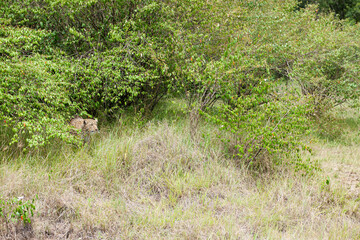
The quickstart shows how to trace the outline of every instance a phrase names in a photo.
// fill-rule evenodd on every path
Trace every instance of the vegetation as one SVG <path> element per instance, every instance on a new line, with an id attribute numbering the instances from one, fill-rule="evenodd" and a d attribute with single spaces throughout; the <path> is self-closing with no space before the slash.
<path id="1" fill-rule="evenodd" d="M 0 190 L 0 236 L 4 238 L 105 238 L 235 238 L 356 238 L 360 236 L 359 220 L 358 187 L 351 178 L 351 184 L 342 184 L 349 176 L 348 167 L 358 168 L 354 156 L 347 156 L 344 152 L 347 147 L 356 152 L 357 137 L 351 133 L 357 124 L 360 89 L 360 27 L 354 21 L 342 20 L 329 10 L 357 21 L 357 2 L 347 1 L 343 7 L 332 2 L 294 1 L 241 1 L 109 0 L 5 0 L 0 3 Z M 81 148 L 81 140 L 71 133 L 69 121 L 74 116 L 99 118 L 101 133 L 94 136 L 91 142 Z M 339 148 L 339 154 L 348 160 L 347 165 L 322 151 L 330 151 Z"/>
<path id="2" fill-rule="evenodd" d="M 359 22 L 360 20 L 360 1 L 358 0 L 306 0 L 302 0 L 300 4 L 301 8 L 307 5 L 308 4 L 318 4 L 319 8 L 322 12 L 327 12 L 325 13 L 333 12 L 339 16 L 342 19 L 348 18 L 352 21 Z"/>

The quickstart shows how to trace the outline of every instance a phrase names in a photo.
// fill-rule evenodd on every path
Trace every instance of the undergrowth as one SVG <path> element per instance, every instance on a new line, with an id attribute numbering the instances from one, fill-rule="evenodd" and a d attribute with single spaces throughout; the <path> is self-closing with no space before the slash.
<path id="1" fill-rule="evenodd" d="M 279 165 L 266 172 L 256 173 L 245 165 L 240 165 L 226 154 L 226 149 L 218 137 L 219 130 L 209 122 L 203 122 L 199 130 L 201 134 L 195 139 L 190 138 L 189 125 L 182 112 L 182 103 L 174 100 L 172 104 L 160 104 L 159 117 L 148 120 L 132 118 L 127 112 L 121 115 L 115 123 L 100 125 L 101 133 L 93 138 L 91 143 L 82 148 L 76 148 L 71 145 L 58 145 L 36 153 L 11 155 L 8 151 L 2 151 L 0 170 L 0 190 L 3 201 L 23 196 L 25 202 L 37 197 L 34 203 L 34 215 L 29 217 L 31 223 L 27 227 L 20 221 L 10 232 L 6 232 L 3 220 L 1 220 L 2 238 L 12 238 L 56 239 L 64 237 L 71 239 L 124 239 L 129 238 L 152 239 L 254 239 L 318 239 L 331 238 L 354 239 L 360 235 L 358 197 L 339 184 L 340 180 L 332 177 L 326 168 L 304 175 L 295 172 L 292 165 Z M 330 159 L 319 159 L 315 151 L 314 156 L 305 156 L 318 161 L 322 166 Z M 318 139 L 315 148 L 327 146 Z M 138 121 L 144 121 L 141 127 L 137 126 Z"/>

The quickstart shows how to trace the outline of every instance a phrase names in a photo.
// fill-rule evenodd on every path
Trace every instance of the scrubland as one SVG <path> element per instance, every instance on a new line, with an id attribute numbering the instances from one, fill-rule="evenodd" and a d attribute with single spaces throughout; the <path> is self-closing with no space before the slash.
<path id="1" fill-rule="evenodd" d="M 352 0 L 340 6 L 321 0 L 245 0 L 160 0 L 2 0 L 0 4 L 0 239 L 360 239 L 359 180 L 359 167 L 360 29 L 357 2 Z M 84 144 L 80 136 L 87 136 L 85 122 L 78 135 L 68 123 L 75 117 L 98 119 L 100 133 L 93 135 L 90 142 Z"/>
<path id="2" fill-rule="evenodd" d="M 74 148 L 68 145 L 54 145 L 45 151 L 30 155 L 5 151 L 1 153 L 0 177 L 1 195 L 6 198 L 23 196 L 25 200 L 34 199 L 35 210 L 30 224 L 13 224 L 10 229 L 1 228 L 1 239 L 281 239 L 357 239 L 360 235 L 359 188 L 359 172 L 358 115 L 356 110 L 348 112 L 339 107 L 333 117 L 330 129 L 315 133 L 311 138 L 312 154 L 304 153 L 303 157 L 318 161 L 319 169 L 304 175 L 287 166 L 276 166 L 270 170 L 261 173 L 236 163 L 225 154 L 222 142 L 216 136 L 218 131 L 211 123 L 203 122 L 197 138 L 191 140 L 188 123 L 182 113 L 180 104 L 175 102 L 159 106 L 157 117 L 144 121 L 139 125 L 139 119 L 123 114 L 113 125 L 100 125 L 101 133 L 94 137 L 90 143 L 82 148 Z"/>

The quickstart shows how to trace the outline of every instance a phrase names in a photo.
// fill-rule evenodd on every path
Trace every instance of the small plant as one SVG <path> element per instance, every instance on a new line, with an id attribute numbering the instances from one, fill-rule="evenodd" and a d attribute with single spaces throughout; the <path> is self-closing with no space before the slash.
<path id="1" fill-rule="evenodd" d="M 295 159 L 289 163 L 292 164 L 294 166 L 295 172 L 300 173 L 304 176 L 308 176 L 314 174 L 315 171 L 317 171 L 321 170 L 320 166 L 318 161 L 314 161 L 309 158 L 305 159 L 303 159 L 299 156 L 293 158 Z M 308 150 L 311 152 L 309 148 Z"/>
<path id="2" fill-rule="evenodd" d="M 7 231 L 9 231 L 11 224 L 20 222 L 22 220 L 25 225 L 31 223 L 31 218 L 34 214 L 35 207 L 34 202 L 36 201 L 34 200 L 38 198 L 36 195 L 36 197 L 30 200 L 24 200 L 23 197 L 16 198 L 16 197 L 7 200 L 5 199 L 0 199 L 0 224 L 5 224 Z"/>
<path id="3" fill-rule="evenodd" d="M 321 183 L 321 190 L 324 191 L 329 191 L 330 189 L 330 178 L 328 177 L 327 176 L 326 180 Z"/>

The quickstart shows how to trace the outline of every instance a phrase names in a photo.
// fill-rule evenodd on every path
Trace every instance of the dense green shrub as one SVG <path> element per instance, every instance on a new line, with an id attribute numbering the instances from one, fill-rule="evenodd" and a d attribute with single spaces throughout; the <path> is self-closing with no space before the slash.
<path id="1" fill-rule="evenodd" d="M 217 107 L 217 111 L 206 115 L 210 120 L 219 125 L 221 130 L 223 130 L 219 136 L 226 144 L 232 157 L 236 158 L 239 165 L 243 164 L 247 165 L 251 165 L 256 168 L 270 168 L 273 164 L 287 163 L 296 156 L 288 157 L 295 152 L 307 148 L 301 141 L 304 137 L 310 126 L 306 117 L 310 107 L 300 98 L 290 94 L 282 94 L 267 81 L 261 81 L 258 85 L 251 88 L 252 94 L 232 97 L 229 101 L 229 104 L 222 104 Z"/>
<path id="2" fill-rule="evenodd" d="M 44 29 L 51 30 L 54 34 L 54 43 L 70 54 L 77 54 L 94 49 L 103 49 L 107 44 L 108 35 L 111 25 L 130 19 L 140 2 L 135 0 L 127 1 L 118 1 L 84 0 L 80 1 L 70 0 L 62 0 L 58 1 L 46 0 L 27 0 L 23 1 L 15 0 L 5 0 L 0 3 L 0 11 L 4 17 L 10 19 L 12 25 L 25 26 L 36 29 Z"/>
<path id="3" fill-rule="evenodd" d="M 62 62 L 49 55 L 41 55 L 41 53 L 50 52 L 46 45 L 50 33 L 46 31 L 35 30 L 27 28 L 16 28 L 0 24 L 0 60 L 0 124 L 2 141 L 2 145 L 17 143 L 19 147 L 37 147 L 45 144 L 51 139 L 61 139 L 67 141 L 74 141 L 67 132 L 67 121 L 72 113 L 75 111 L 75 107 L 69 98 L 67 91 L 67 85 L 60 70 Z"/>
<path id="4" fill-rule="evenodd" d="M 232 112 L 246 116 L 247 120 L 257 122 L 262 136 L 266 135 L 269 128 L 259 114 L 263 111 L 270 111 L 275 122 L 290 123 L 295 115 L 299 117 L 312 111 L 319 114 L 341 103 L 359 97 L 359 26 L 340 21 L 332 15 L 321 15 L 313 5 L 299 10 L 297 1 L 213 1 L 191 0 L 187 1 L 123 0 L 114 1 L 106 0 L 37 0 L 33 1 L 5 0 L 0 3 L 1 27 L 0 31 L 1 87 L 2 119 L 7 129 L 13 129 L 12 142 L 16 142 L 20 135 L 25 136 L 31 146 L 44 144 L 50 138 L 66 139 L 66 119 L 75 114 L 86 115 L 104 115 L 112 120 L 122 108 L 132 107 L 143 113 L 150 113 L 159 101 L 169 93 L 187 99 L 191 126 L 195 131 L 200 117 L 199 112 L 214 106 L 217 100 L 222 99 L 223 109 L 214 118 L 225 123 Z M 262 91 L 265 79 L 271 84 L 290 87 L 281 91 L 290 95 L 284 99 L 273 98 L 275 91 Z M 286 136 L 280 134 L 278 140 L 274 140 L 273 145 L 259 144 L 261 150 L 266 145 L 279 150 L 285 146 L 277 143 Z M 247 115 L 248 101 L 252 102 L 254 114 Z M 283 114 L 285 104 L 291 106 L 289 114 Z M 307 111 L 297 104 L 297 98 L 301 100 Z M 238 137 L 247 134 L 239 130 Z M 290 128 L 283 133 L 292 133 Z M 249 136 L 257 136 L 254 131 Z"/>
<path id="5" fill-rule="evenodd" d="M 65 140 L 69 139 L 66 131 L 67 127 L 66 119 L 69 119 L 71 112 L 74 112 L 74 107 L 68 96 L 66 89 L 66 85 L 62 78 L 57 73 L 57 64 L 43 58 L 38 55 L 30 58 L 4 61 L 0 61 L 0 100 L 1 116 L 0 114 L 2 132 L 6 128 L 12 129 L 12 132 L 9 137 L 11 138 L 10 144 L 20 141 L 22 141 L 21 145 L 33 147 L 45 144 L 49 139 L 59 138 Z"/>
<path id="6" fill-rule="evenodd" d="M 172 86 L 170 79 L 171 71 L 168 62 L 172 55 L 172 29 L 166 22 L 171 13 L 165 6 L 153 1 L 5 1 L 0 3 L 0 11 L 7 19 L 1 18 L 0 40 L 1 76 L 0 88 L 1 118 L 3 131 L 11 140 L 5 140 L 5 144 L 18 142 L 18 145 L 34 147 L 47 143 L 50 139 L 59 138 L 68 141 L 74 140 L 68 133 L 67 123 L 70 117 L 76 114 L 85 116 L 103 113 L 110 118 L 122 108 L 131 106 L 145 113 L 151 112 L 158 102 Z"/>
<path id="7" fill-rule="evenodd" d="M 50 53 L 52 49 L 48 47 L 48 43 L 52 38 L 52 33 L 47 31 L 41 30 L 36 30 L 29 28 L 15 28 L 5 24 L 2 24 L 0 20 L 0 59 L 5 60 L 14 58 L 19 57 L 25 57 L 30 56 L 36 53 Z"/>
<path id="8" fill-rule="evenodd" d="M 171 86 L 169 60 L 173 54 L 172 30 L 166 19 L 171 15 L 171 11 L 164 5 L 155 1 L 17 1 L 1 2 L 0 10 L 9 20 L 9 24 L 50 30 L 45 47 L 55 49 L 60 48 L 68 54 L 63 60 L 67 62 L 71 62 L 73 66 L 62 68 L 66 81 L 71 83 L 68 87 L 70 100 L 80 105 L 83 111 L 94 114 L 100 111 L 106 113 L 109 117 L 120 108 L 131 105 L 150 113 L 157 103 L 168 91 Z M 36 46 L 32 50 L 36 50 Z"/>
<path id="9" fill-rule="evenodd" d="M 114 25 L 110 25 L 107 42 L 108 48 L 101 51 L 94 51 L 81 58 L 74 59 L 73 64 L 77 67 L 69 78 L 71 85 L 71 94 L 70 98 L 78 103 L 87 111 L 92 114 L 101 111 L 111 118 L 119 109 L 130 106 L 146 114 L 151 112 L 162 97 L 166 95 L 173 86 L 171 79 L 171 70 L 168 63 L 171 62 L 173 51 L 172 31 L 170 26 L 166 24 L 167 11 L 165 7 L 156 3 L 152 3 L 136 10 L 131 19 Z"/>
<path id="10" fill-rule="evenodd" d="M 359 28 L 338 20 L 331 15 L 319 17 L 314 5 L 296 12 L 297 1 L 260 1 L 256 3 L 236 3 L 237 7 L 221 16 L 223 25 L 219 23 L 217 32 L 227 33 L 227 39 L 211 33 L 206 38 L 218 39 L 216 47 L 220 46 L 224 49 L 211 54 L 205 49 L 198 47 L 188 57 L 187 64 L 182 69 L 190 93 L 199 105 L 198 109 L 203 110 L 207 107 L 203 103 L 210 102 L 204 96 L 221 97 L 224 101 L 217 113 L 207 115 L 234 136 L 225 135 L 221 137 L 234 142 L 235 154 L 241 162 L 262 164 L 261 158 L 268 156 L 272 159 L 281 159 L 288 154 L 301 147 L 300 139 L 308 126 L 305 117 L 323 112 L 352 98 L 359 97 L 359 71 L 355 70 L 359 68 L 359 56 L 358 40 Z M 265 81 L 285 87 L 281 90 L 264 91 Z M 240 28 L 229 30 L 228 25 Z M 281 99 L 275 94 L 280 94 Z"/>
<path id="11" fill-rule="evenodd" d="M 168 88 L 171 83 L 169 78 L 158 63 L 151 58 L 149 49 L 139 47 L 136 49 L 131 49 L 131 57 L 127 55 L 129 49 L 117 48 L 104 52 L 95 54 L 88 58 L 74 61 L 75 68 L 73 68 L 71 74 L 68 78 L 70 82 L 70 97 L 72 101 L 78 103 L 82 109 L 94 115 L 101 111 L 109 118 L 113 117 L 120 109 L 131 106 L 136 108 L 146 114 L 151 112 L 162 97 L 168 93 Z"/>
<path id="12" fill-rule="evenodd" d="M 360 21 L 360 1 L 358 0 L 301 0 L 299 5 L 300 7 L 304 7 L 309 4 L 318 4 L 319 10 L 322 12 L 326 13 L 333 12 L 341 18 L 341 19 L 348 18 L 353 21 L 358 22 Z"/>
<path id="13" fill-rule="evenodd" d="M 284 5 L 268 2 L 258 6 L 258 10 L 254 14 L 250 11 L 243 15 L 244 20 L 248 25 L 239 35 L 233 38 L 232 58 L 239 73 L 238 78 L 247 79 L 250 75 L 269 79 L 285 81 L 290 84 L 295 84 L 299 86 L 299 90 L 313 103 L 319 113 L 344 102 L 350 99 L 356 99 L 359 95 L 359 57 L 360 53 L 359 42 L 360 28 L 338 20 L 331 15 L 317 17 L 317 10 L 314 6 L 294 12 L 297 2 L 288 1 Z M 243 89 L 243 82 L 239 87 Z"/>

